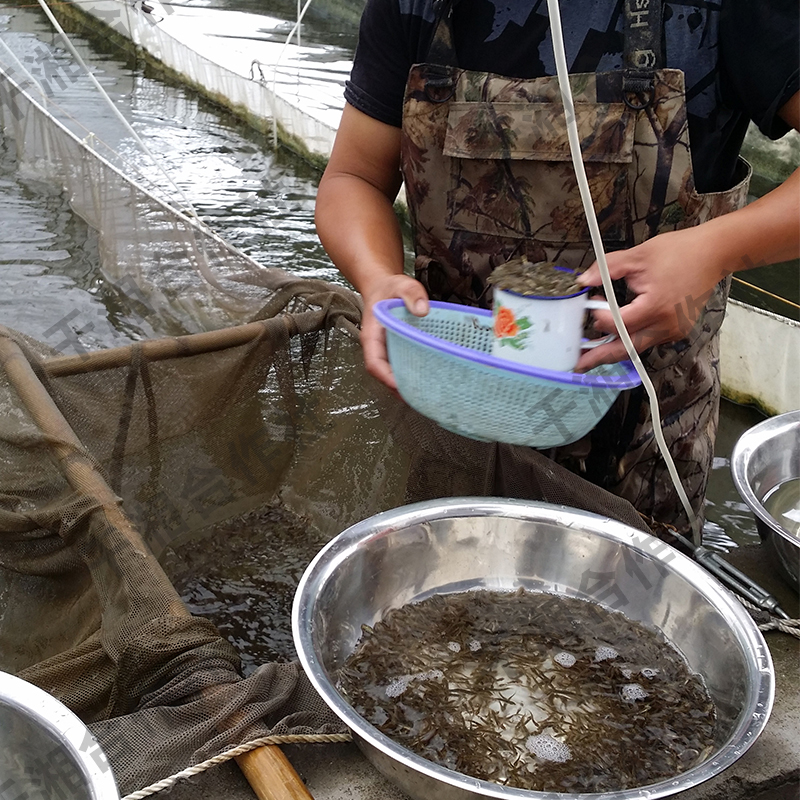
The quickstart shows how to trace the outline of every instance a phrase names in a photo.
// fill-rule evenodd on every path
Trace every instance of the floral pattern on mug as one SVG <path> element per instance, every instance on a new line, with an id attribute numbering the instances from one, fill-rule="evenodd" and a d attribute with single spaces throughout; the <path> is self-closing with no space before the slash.
<path id="1" fill-rule="evenodd" d="M 494 321 L 494 333 L 496 338 L 500 340 L 501 346 L 508 345 L 516 349 L 523 349 L 528 330 L 532 325 L 527 317 L 516 318 L 512 309 L 498 304 L 495 310 Z"/>

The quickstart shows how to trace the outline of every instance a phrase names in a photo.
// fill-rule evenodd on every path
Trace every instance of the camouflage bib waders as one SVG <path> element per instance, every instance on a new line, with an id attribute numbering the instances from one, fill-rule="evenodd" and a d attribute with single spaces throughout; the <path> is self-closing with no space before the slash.
<path id="1" fill-rule="evenodd" d="M 491 308 L 487 276 L 496 265 L 523 255 L 532 261 L 551 260 L 573 268 L 587 268 L 595 259 L 572 164 L 557 78 L 513 79 L 459 69 L 452 44 L 451 9 L 444 9 L 426 63 L 412 67 L 406 88 L 402 133 L 402 169 L 415 240 L 417 276 L 433 299 Z M 631 247 L 661 232 L 690 227 L 744 205 L 751 171 L 740 161 L 737 186 L 723 192 L 702 195 L 695 191 L 689 145 L 683 71 L 660 68 L 660 8 L 651 0 L 649 13 L 628 9 L 628 4 L 647 7 L 646 0 L 626 2 L 625 71 L 570 75 L 583 156 L 604 245 L 608 251 Z M 644 354 L 644 361 L 657 390 L 666 438 L 694 510 L 701 513 L 716 431 L 719 404 L 718 337 L 730 281 L 718 284 L 690 335 L 679 343 L 654 347 Z M 686 519 L 655 443 L 647 397 L 641 389 L 623 394 L 593 432 L 579 442 L 547 453 L 557 462 L 631 502 L 638 511 L 685 529 Z"/>

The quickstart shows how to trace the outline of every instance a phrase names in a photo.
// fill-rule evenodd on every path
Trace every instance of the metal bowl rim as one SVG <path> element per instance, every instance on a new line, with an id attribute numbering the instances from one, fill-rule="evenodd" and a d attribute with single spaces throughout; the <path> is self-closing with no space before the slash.
<path id="1" fill-rule="evenodd" d="M 761 501 L 755 494 L 747 478 L 747 467 L 756 447 L 800 425 L 800 410 L 794 410 L 767 419 L 751 427 L 741 435 L 735 444 L 731 454 L 730 465 L 732 478 L 737 491 L 753 513 L 773 531 L 794 545 L 800 546 L 800 539 L 789 532 L 766 510 Z"/>
<path id="2" fill-rule="evenodd" d="M 594 800 L 612 797 L 616 800 L 640 800 L 645 796 L 654 800 L 695 786 L 718 774 L 749 749 L 763 729 L 770 715 L 774 699 L 774 670 L 771 655 L 763 636 L 746 610 L 718 580 L 692 560 L 656 537 L 613 519 L 569 507 L 525 500 L 467 497 L 426 501 L 379 513 L 348 528 L 329 542 L 315 557 L 304 572 L 296 590 L 292 610 L 293 638 L 300 662 L 314 687 L 329 707 L 361 740 L 409 769 L 459 789 L 479 792 L 483 797 L 510 800 Z M 437 765 L 407 750 L 369 724 L 346 702 L 335 688 L 317 658 L 311 640 L 311 616 L 318 591 L 348 557 L 364 543 L 408 526 L 441 519 L 474 516 L 494 516 L 552 523 L 572 527 L 578 524 L 601 536 L 629 545 L 637 552 L 668 564 L 673 562 L 680 567 L 679 575 L 702 594 L 728 620 L 744 652 L 753 654 L 749 677 L 753 683 L 750 701 L 728 739 L 711 759 L 675 777 L 642 787 L 610 793 L 574 793 L 542 792 L 512 788 L 473 778 Z"/>
<path id="3" fill-rule="evenodd" d="M 31 718 L 59 744 L 65 748 L 82 774 L 91 793 L 87 800 L 119 800 L 120 796 L 112 770 L 97 742 L 80 718 L 52 695 L 31 683 L 8 673 L 0 672 L 0 706 L 7 706 Z M 106 765 L 101 769 L 100 762 Z"/>

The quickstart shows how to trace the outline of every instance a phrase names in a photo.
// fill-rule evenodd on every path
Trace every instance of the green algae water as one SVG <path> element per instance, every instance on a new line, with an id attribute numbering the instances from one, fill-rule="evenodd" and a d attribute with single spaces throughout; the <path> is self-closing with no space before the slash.
<path id="1" fill-rule="evenodd" d="M 715 724 L 714 706 L 700 677 L 691 672 L 682 656 L 662 635 L 597 604 L 572 598 L 524 591 L 505 593 L 480 590 L 432 597 L 391 611 L 372 628 L 366 627 L 359 644 L 340 672 L 338 686 L 360 715 L 392 739 L 435 763 L 469 776 L 527 790 L 590 793 L 643 787 L 682 772 L 703 761 L 712 750 Z"/>

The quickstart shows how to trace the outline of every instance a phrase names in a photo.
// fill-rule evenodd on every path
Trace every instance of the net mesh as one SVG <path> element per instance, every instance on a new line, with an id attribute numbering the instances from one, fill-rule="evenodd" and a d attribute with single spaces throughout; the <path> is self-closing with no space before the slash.
<path id="1" fill-rule="evenodd" d="M 67 326 L 55 348 L 10 329 L 0 329 L 0 592 L 0 667 L 49 691 L 90 724 L 125 794 L 244 741 L 270 734 L 324 733 L 342 730 L 294 661 L 262 663 L 244 677 L 238 651 L 209 619 L 190 613 L 160 563 L 189 541 L 210 548 L 204 534 L 215 529 L 217 558 L 237 557 L 224 540 L 246 515 L 275 503 L 294 512 L 320 542 L 367 516 L 408 502 L 450 496 L 504 496 L 553 502 L 600 513 L 648 530 L 632 506 L 566 471 L 535 450 L 464 440 L 420 416 L 368 378 L 362 367 L 357 331 L 362 306 L 357 295 L 344 288 L 260 267 L 197 223 L 135 184 L 71 133 L 7 75 L 0 82 L 0 112 L 6 134 L 15 140 L 20 166 L 63 187 L 74 210 L 98 233 L 104 278 L 116 287 L 129 308 L 141 311 L 140 341 L 109 350 L 88 350 Z M 276 547 L 265 514 L 263 538 L 254 547 Z"/>

